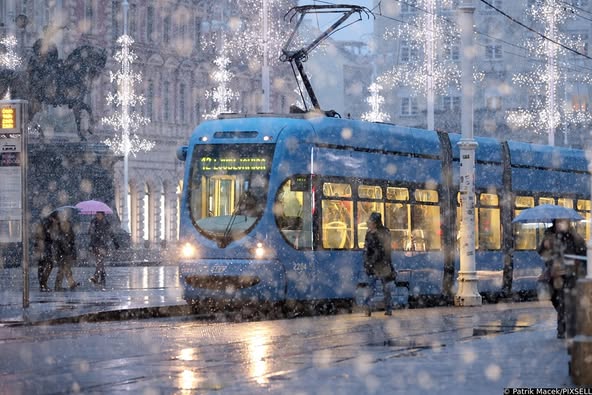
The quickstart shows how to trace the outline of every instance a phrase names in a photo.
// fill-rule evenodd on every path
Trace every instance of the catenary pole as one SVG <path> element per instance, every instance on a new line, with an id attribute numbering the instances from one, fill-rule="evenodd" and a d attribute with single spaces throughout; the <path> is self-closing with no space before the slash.
<path id="1" fill-rule="evenodd" d="M 269 41 L 268 13 L 268 0 L 263 0 L 262 14 L 263 12 L 263 57 L 262 76 L 263 106 L 262 110 L 266 113 L 270 112 L 270 72 L 268 63 Z"/>
<path id="2" fill-rule="evenodd" d="M 462 136 L 459 142 L 461 159 L 460 164 L 460 198 L 461 202 L 460 249 L 460 268 L 458 278 L 458 287 L 455 302 L 455 306 L 472 306 L 481 305 L 482 300 L 477 287 L 478 283 L 476 271 L 475 250 L 475 236 L 474 232 L 475 226 L 475 153 L 477 144 L 473 136 L 473 97 L 474 93 L 472 77 L 473 63 L 475 49 L 473 44 L 474 24 L 474 9 L 473 0 L 463 0 L 459 6 L 459 24 L 461 28 L 461 41 L 462 103 L 461 126 Z"/>

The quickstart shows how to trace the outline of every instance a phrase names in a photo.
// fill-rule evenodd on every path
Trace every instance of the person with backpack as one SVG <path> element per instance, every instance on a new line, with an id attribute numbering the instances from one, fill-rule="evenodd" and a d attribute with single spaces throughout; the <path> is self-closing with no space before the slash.
<path id="1" fill-rule="evenodd" d="M 377 282 L 381 281 L 384 297 L 385 315 L 392 316 L 392 297 L 390 287 L 388 283 L 394 281 L 396 274 L 391 261 L 391 238 L 390 231 L 382 223 L 381 213 L 376 212 L 372 212 L 367 222 L 368 229 L 365 237 L 364 256 L 364 269 L 369 280 L 368 282 L 369 292 L 367 292 L 364 302 L 365 312 L 366 316 L 371 316 L 370 302 L 373 296 Z"/>

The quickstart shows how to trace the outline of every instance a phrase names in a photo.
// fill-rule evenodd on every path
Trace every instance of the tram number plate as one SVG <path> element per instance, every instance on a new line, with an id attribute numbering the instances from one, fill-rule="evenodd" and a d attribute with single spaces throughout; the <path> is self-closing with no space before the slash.
<path id="1" fill-rule="evenodd" d="M 295 263 L 293 267 L 294 271 L 300 271 L 300 272 L 308 270 L 307 269 L 307 264 L 305 263 Z"/>
<path id="2" fill-rule="evenodd" d="M 225 265 L 213 265 L 211 268 L 211 272 L 214 273 L 222 273 L 226 270 L 227 266 Z"/>

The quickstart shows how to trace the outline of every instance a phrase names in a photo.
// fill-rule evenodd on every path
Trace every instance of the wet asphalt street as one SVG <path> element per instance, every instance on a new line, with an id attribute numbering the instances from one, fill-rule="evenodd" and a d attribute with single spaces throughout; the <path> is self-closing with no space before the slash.
<path id="1" fill-rule="evenodd" d="M 265 392 L 280 393 L 330 393 L 330 388 L 341 389 L 334 393 L 376 393 L 395 389 L 396 384 L 371 380 L 377 370 L 402 371 L 421 364 L 426 355 L 444 355 L 455 347 L 518 335 L 534 338 L 542 333 L 552 334 L 554 312 L 548 303 L 530 303 L 490 305 L 473 308 L 443 308 L 408 310 L 397 310 L 391 318 L 376 312 L 371 318 L 356 314 L 259 321 L 241 321 L 240 317 L 223 315 L 73 324 L 0 327 L 0 392 L 10 394 L 58 394 L 62 393 L 111 394 L 124 393 L 157 394 L 223 393 L 248 394 Z M 428 377 L 420 368 L 400 383 L 406 393 L 415 393 L 412 389 L 422 390 L 438 382 L 446 383 L 458 379 L 463 358 L 450 354 L 454 358 L 439 364 L 440 368 L 430 370 Z M 516 359 L 520 350 L 485 356 L 500 368 L 518 362 L 515 378 L 541 378 L 541 384 L 559 386 L 566 375 L 544 377 L 536 366 L 527 366 Z M 500 376 L 493 386 L 485 386 L 480 393 L 500 393 L 507 376 Z M 561 346 L 555 345 L 550 355 L 568 368 Z M 339 378 L 341 385 L 327 386 L 327 380 Z M 333 372 L 327 377 L 318 376 L 323 372 Z M 473 385 L 488 384 L 470 380 Z"/>

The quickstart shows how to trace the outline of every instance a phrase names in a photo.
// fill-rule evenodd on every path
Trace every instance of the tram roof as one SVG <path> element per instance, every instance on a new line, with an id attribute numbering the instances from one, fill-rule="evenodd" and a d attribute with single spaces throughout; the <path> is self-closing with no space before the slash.
<path id="1" fill-rule="evenodd" d="M 508 141 L 510 153 L 511 162 L 513 166 L 523 166 L 545 168 L 550 168 L 564 170 L 572 170 L 587 171 L 588 166 L 586 157 L 583 151 L 569 148 L 534 144 L 512 141 Z"/>

